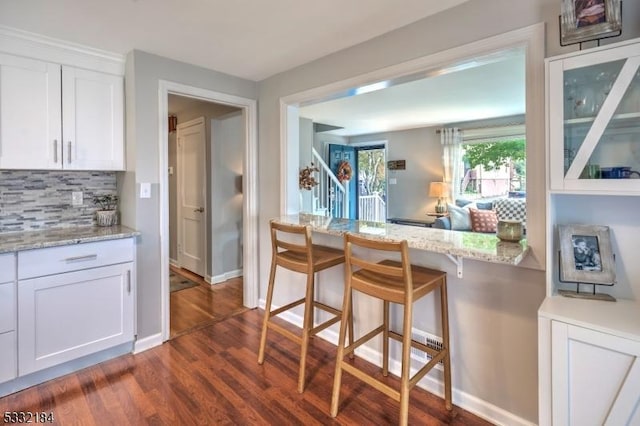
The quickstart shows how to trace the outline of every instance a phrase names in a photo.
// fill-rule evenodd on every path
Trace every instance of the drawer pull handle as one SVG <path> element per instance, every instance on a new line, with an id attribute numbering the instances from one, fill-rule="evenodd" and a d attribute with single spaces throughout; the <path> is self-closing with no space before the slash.
<path id="1" fill-rule="evenodd" d="M 68 263 L 78 262 L 96 260 L 98 256 L 97 254 L 93 254 L 91 255 L 79 256 L 66 258 L 65 261 Z"/>

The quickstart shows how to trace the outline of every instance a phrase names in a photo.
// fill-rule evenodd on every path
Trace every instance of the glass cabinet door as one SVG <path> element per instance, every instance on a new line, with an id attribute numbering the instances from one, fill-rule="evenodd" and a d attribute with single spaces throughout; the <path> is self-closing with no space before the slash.
<path id="1" fill-rule="evenodd" d="M 555 190 L 640 191 L 640 58 L 639 43 L 623 48 L 599 51 L 593 54 L 585 53 L 556 62 L 552 60 L 549 65 L 549 99 L 550 147 L 552 155 L 556 154 L 556 159 L 551 158 L 551 189 Z M 562 99 L 552 93 L 554 89 L 562 94 Z"/>

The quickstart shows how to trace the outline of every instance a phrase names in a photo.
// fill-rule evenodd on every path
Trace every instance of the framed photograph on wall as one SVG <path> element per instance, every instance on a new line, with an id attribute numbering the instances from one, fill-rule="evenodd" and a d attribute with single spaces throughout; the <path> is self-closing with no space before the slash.
<path id="1" fill-rule="evenodd" d="M 621 31 L 622 27 L 621 14 L 621 0 L 562 0 L 562 9 L 560 31 L 560 39 L 561 45 L 564 45 L 598 39 L 613 35 Z"/>
<path id="2" fill-rule="evenodd" d="M 558 232 L 560 247 L 560 281 L 565 282 L 611 285 L 615 284 L 615 271 L 614 258 L 611 246 L 609 227 L 594 225 L 558 225 Z"/>

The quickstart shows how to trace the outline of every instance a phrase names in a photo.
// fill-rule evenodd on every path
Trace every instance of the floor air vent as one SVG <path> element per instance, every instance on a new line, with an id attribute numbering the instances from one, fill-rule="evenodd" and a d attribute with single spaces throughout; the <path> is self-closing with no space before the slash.
<path id="1" fill-rule="evenodd" d="M 441 350 L 443 345 L 442 344 L 442 338 L 420 330 L 414 329 L 412 331 L 412 338 L 417 341 L 426 345 L 427 346 L 437 350 Z M 429 361 L 432 357 L 428 354 L 424 352 L 412 347 L 411 350 L 411 357 L 416 360 L 425 363 Z M 434 367 L 441 370 L 443 369 L 443 362 L 441 361 Z"/>

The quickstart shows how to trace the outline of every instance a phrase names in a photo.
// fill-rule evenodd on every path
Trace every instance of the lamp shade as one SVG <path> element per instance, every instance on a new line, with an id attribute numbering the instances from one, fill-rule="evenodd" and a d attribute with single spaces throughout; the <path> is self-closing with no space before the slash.
<path id="1" fill-rule="evenodd" d="M 428 195 L 431 197 L 435 197 L 439 198 L 445 196 L 447 191 L 447 187 L 446 183 L 442 182 L 431 182 L 429 186 L 429 191 Z"/>

